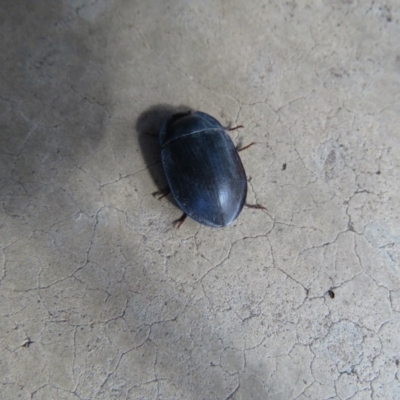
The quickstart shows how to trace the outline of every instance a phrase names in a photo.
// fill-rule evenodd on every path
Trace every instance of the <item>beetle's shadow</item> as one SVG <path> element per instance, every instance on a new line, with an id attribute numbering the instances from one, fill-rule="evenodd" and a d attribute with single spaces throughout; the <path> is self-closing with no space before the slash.
<path id="1" fill-rule="evenodd" d="M 193 110 L 189 107 L 184 105 L 174 106 L 167 104 L 156 104 L 141 113 L 136 121 L 136 130 L 138 134 L 139 145 L 146 165 L 148 166 L 152 179 L 160 192 L 164 191 L 168 186 L 161 162 L 161 148 L 159 142 L 159 132 L 164 123 L 174 114 L 191 111 Z"/>

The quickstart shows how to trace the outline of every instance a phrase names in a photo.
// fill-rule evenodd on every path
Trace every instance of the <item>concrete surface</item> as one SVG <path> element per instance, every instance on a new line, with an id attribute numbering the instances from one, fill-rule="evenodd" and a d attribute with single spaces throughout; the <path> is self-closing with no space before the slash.
<path id="1" fill-rule="evenodd" d="M 194 399 L 217 400 L 280 399 L 400 399 L 400 198 L 400 9 L 398 1 L 320 1 L 298 2 L 239 1 L 3 0 L 0 7 L 1 35 L 0 68 L 1 140 L 0 367 L 0 399 Z M 246 144 L 256 140 L 257 145 L 241 154 L 250 182 L 248 201 L 266 205 L 268 212 L 245 209 L 233 227 L 215 231 L 188 220 L 178 232 L 171 223 L 182 214 L 169 198 L 159 201 L 151 195 L 166 183 L 161 170 L 157 140 L 144 133 L 155 133 L 163 119 L 183 106 L 208 112 L 225 124 L 243 124 L 246 128 L 233 132 L 234 141 Z"/>

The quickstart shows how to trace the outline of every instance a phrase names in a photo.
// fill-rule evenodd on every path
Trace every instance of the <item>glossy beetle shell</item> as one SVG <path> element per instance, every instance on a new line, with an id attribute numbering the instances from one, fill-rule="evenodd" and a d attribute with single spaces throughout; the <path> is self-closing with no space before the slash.
<path id="1" fill-rule="evenodd" d="M 200 223 L 212 227 L 225 227 L 231 224 L 239 215 L 245 203 L 247 191 L 247 181 L 245 172 L 237 150 L 226 130 L 218 121 L 209 115 L 201 112 L 178 114 L 169 119 L 160 130 L 160 139 L 162 162 L 168 183 L 172 194 L 178 206 L 190 217 Z"/>

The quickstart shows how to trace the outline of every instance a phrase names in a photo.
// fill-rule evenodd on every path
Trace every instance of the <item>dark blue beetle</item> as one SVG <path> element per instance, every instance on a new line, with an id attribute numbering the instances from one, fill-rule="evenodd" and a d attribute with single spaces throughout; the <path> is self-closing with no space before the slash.
<path id="1" fill-rule="evenodd" d="M 160 139 L 162 162 L 169 187 L 177 204 L 185 214 L 179 221 L 182 223 L 186 214 L 199 223 L 215 228 L 228 226 L 237 218 L 245 204 L 247 191 L 247 178 L 239 154 L 226 129 L 214 118 L 207 114 L 199 111 L 173 115 L 164 125 L 160 132 Z"/>

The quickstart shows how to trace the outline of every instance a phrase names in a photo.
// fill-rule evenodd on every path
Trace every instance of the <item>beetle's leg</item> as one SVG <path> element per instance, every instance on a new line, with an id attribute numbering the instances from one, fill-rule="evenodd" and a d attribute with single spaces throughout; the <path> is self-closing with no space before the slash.
<path id="1" fill-rule="evenodd" d="M 179 229 L 182 224 L 183 224 L 187 216 L 186 212 L 185 214 L 184 212 L 183 215 L 178 219 L 174 221 L 174 223 L 176 227 L 176 229 Z"/>
<path id="2" fill-rule="evenodd" d="M 267 210 L 267 208 L 266 207 L 256 203 L 257 204 L 251 204 L 245 203 L 246 207 L 256 209 Z"/>
<path id="3" fill-rule="evenodd" d="M 238 152 L 246 149 L 250 147 L 256 143 L 254 142 L 253 142 L 248 145 L 239 149 L 237 146 L 237 150 Z M 242 125 L 238 125 L 238 126 L 231 128 L 227 129 L 230 131 L 232 131 L 237 129 L 245 127 Z"/>
<path id="4" fill-rule="evenodd" d="M 169 187 L 167 187 L 163 189 L 152 193 L 154 197 L 157 197 L 158 195 L 158 200 L 160 200 L 165 197 L 171 192 Z"/>
<path id="5" fill-rule="evenodd" d="M 254 142 L 250 143 L 250 144 L 243 147 L 239 149 L 236 150 L 239 152 L 243 150 L 247 149 L 257 143 L 255 142 Z"/>
<path id="6" fill-rule="evenodd" d="M 245 128 L 244 127 L 243 125 L 239 125 L 228 129 L 229 131 L 233 131 L 241 128 Z"/>

